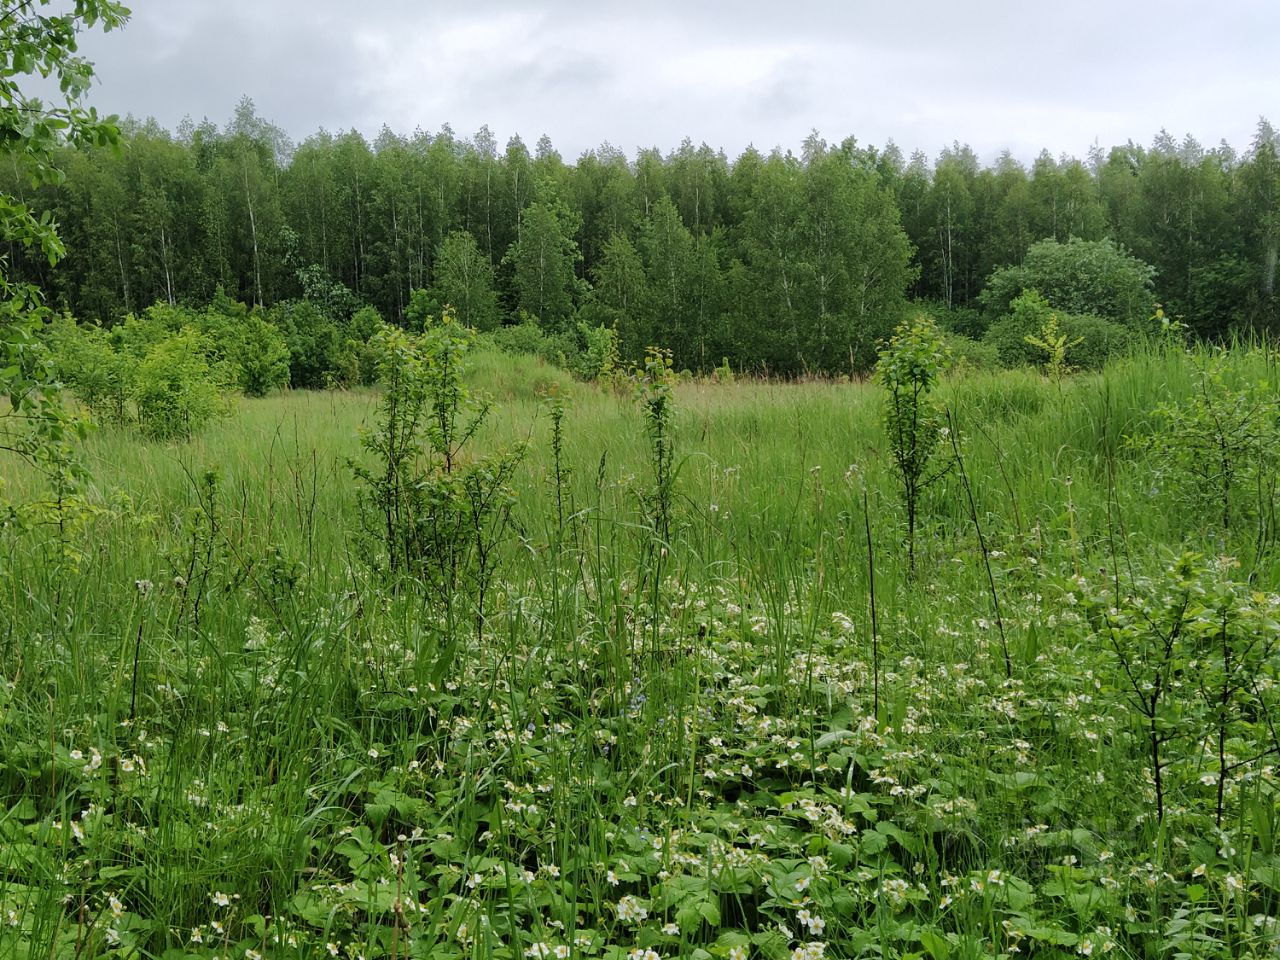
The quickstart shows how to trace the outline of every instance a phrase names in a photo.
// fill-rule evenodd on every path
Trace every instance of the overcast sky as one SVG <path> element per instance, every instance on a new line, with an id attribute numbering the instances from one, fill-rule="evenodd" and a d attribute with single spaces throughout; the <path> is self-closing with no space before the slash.
<path id="1" fill-rule="evenodd" d="M 153 117 L 171 129 L 187 114 L 225 124 L 241 95 L 252 97 L 262 115 L 300 141 L 322 127 L 334 132 L 355 128 L 373 138 L 384 123 L 401 134 L 448 124 L 467 137 L 487 122 L 502 146 L 516 132 L 531 146 L 546 132 L 567 160 L 606 140 L 632 154 L 638 146 L 676 147 L 685 136 L 737 155 L 745 146 L 797 148 L 813 127 L 833 142 L 853 133 L 860 143 L 881 145 L 891 137 L 908 153 L 918 147 L 932 156 L 953 140 L 967 142 L 987 161 L 1006 148 L 1028 161 L 1042 148 L 1084 156 L 1095 139 L 1105 147 L 1132 139 L 1147 145 L 1163 126 L 1177 138 L 1190 132 L 1208 147 L 1222 139 L 1245 148 L 1261 114 L 1280 124 L 1280 4 L 1271 0 L 1076 0 L 1053 4 L 1038 0 L 853 0 L 822 2 L 652 0 L 648 2 L 493 0 L 126 0 L 134 15 L 124 31 L 86 37 L 81 50 L 98 64 L 99 84 L 90 100 L 103 111 Z"/>

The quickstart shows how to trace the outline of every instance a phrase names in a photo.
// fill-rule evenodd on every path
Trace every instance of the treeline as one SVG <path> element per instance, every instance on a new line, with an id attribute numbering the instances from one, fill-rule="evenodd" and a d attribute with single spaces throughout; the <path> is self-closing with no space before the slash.
<path id="1" fill-rule="evenodd" d="M 317 134 L 295 148 L 245 100 L 228 126 L 184 123 L 174 135 L 152 123 L 125 122 L 122 149 L 67 150 L 59 160 L 66 180 L 35 192 L 21 182 L 0 187 L 54 215 L 70 255 L 53 270 L 32 251 L 9 250 L 16 272 L 41 284 L 52 306 L 108 326 L 157 302 L 204 307 L 219 294 L 262 308 L 311 301 L 323 315 L 350 317 L 363 305 L 402 325 L 449 302 L 464 321 L 480 330 L 531 322 L 547 337 L 578 338 L 602 325 L 615 329 L 623 358 L 638 358 L 649 343 L 671 348 L 678 368 L 709 370 L 727 357 L 734 367 L 781 373 L 862 370 L 912 299 L 934 301 L 953 329 L 979 339 L 1002 317 L 981 294 L 998 268 L 1022 265 L 1037 240 L 1110 240 L 1154 269 L 1154 291 L 1115 322 L 1144 322 L 1156 297 L 1204 337 L 1277 328 L 1275 281 L 1280 233 L 1280 173 L 1276 132 L 1263 120 L 1246 153 L 1159 136 L 1149 149 L 1129 144 L 1079 160 L 1041 155 L 1029 170 L 1008 156 L 984 168 L 969 148 L 956 145 L 936 159 L 810 136 L 800 154 L 748 150 L 736 159 L 687 141 L 668 155 L 644 149 L 631 159 L 606 144 L 568 164 L 545 137 L 531 151 L 514 136 L 502 150 L 488 128 L 465 140 L 448 130 L 405 138 L 385 130 L 372 144 L 358 134 Z M 1086 303 L 1082 313 L 1108 315 Z"/>

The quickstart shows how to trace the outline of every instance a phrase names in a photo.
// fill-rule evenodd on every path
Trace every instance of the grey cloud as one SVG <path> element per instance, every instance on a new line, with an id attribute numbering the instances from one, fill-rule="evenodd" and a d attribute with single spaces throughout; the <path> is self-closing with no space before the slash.
<path id="1" fill-rule="evenodd" d="M 643 8 L 606 2 L 475 0 L 469 4 L 392 0 L 355 4 L 338 0 L 133 0 L 134 20 L 122 33 L 86 36 L 83 49 L 98 65 L 101 82 L 92 99 L 101 109 L 156 118 L 171 127 L 185 114 L 225 121 L 241 94 L 252 96 L 262 114 L 301 140 L 317 129 L 357 128 L 372 137 L 384 123 L 404 133 L 449 122 L 461 132 L 489 124 L 502 143 L 515 132 L 531 143 L 545 130 L 567 157 L 607 139 L 629 150 L 645 143 L 671 149 L 686 135 L 734 154 L 750 143 L 796 147 L 813 126 L 832 141 L 854 133 L 863 144 L 894 138 L 907 153 L 918 146 L 931 154 L 954 139 L 970 142 L 984 158 L 1008 147 L 1026 161 L 1042 148 L 1082 155 L 1092 142 L 1148 141 L 1161 126 L 1214 145 L 1222 137 L 1243 147 L 1259 114 L 1280 115 L 1280 75 L 1270 67 L 1274 40 L 1280 33 L 1280 7 L 1260 0 L 1226 0 L 1211 7 L 1189 0 L 1117 4 L 1109 0 L 1077 0 L 1066 7 L 997 0 L 967 4 L 919 0 L 892 5 L 746 0 L 732 5 L 654 0 Z"/>

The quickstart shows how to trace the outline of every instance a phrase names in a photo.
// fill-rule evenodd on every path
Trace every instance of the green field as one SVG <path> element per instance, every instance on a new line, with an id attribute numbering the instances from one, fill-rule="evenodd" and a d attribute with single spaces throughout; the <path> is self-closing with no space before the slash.
<path id="1" fill-rule="evenodd" d="M 0 958 L 767 957 L 1274 957 L 1280 947 L 1277 782 L 1280 577 L 1270 456 L 1236 463 L 1231 520 L 1131 440 L 1174 428 L 1156 406 L 1193 399 L 1215 361 L 1223 391 L 1251 386 L 1269 401 L 1247 429 L 1273 428 L 1280 370 L 1271 351 L 1239 347 L 1224 355 L 1155 348 L 1057 383 L 1031 371 L 951 374 L 937 393 L 952 415 L 963 459 L 924 492 L 915 579 L 908 575 L 903 514 L 881 417 L 881 389 L 869 383 L 681 383 L 674 388 L 674 499 L 668 536 L 658 539 L 652 519 L 653 462 L 644 418 L 631 394 L 578 383 L 535 360 L 480 353 L 468 379 L 495 401 L 478 450 L 527 444 L 484 615 L 375 573 L 348 463 L 378 408 L 377 392 L 294 392 L 248 401 L 183 444 L 147 443 L 122 426 L 97 429 L 82 447 L 93 480 L 85 509 L 26 511 L 0 534 Z M 555 382 L 566 405 L 562 484 L 556 486 L 546 388 Z M 31 469 L 0 459 L 4 495 L 19 504 L 44 496 Z M 872 643 L 870 573 L 879 637 Z"/>

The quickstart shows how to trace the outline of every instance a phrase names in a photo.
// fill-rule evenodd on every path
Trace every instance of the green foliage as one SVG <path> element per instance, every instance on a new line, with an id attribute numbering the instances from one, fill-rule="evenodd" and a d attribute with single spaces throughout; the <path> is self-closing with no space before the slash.
<path id="1" fill-rule="evenodd" d="M 200 318 L 200 329 L 210 341 L 214 355 L 232 368 L 235 385 L 245 396 L 260 397 L 289 384 L 290 366 L 290 352 L 286 341 L 279 328 L 269 322 L 257 311 L 251 311 L 237 303 L 234 309 L 227 311 L 211 308 Z"/>
<path id="2" fill-rule="evenodd" d="M 930 396 L 949 360 L 945 339 L 933 320 L 925 315 L 900 324 L 887 345 L 881 349 L 875 371 L 875 380 L 886 391 L 883 419 L 907 521 L 907 546 L 910 571 L 915 572 L 915 537 L 921 493 L 939 474 L 932 467 L 943 432 L 942 418 L 936 402 Z"/>
<path id="3" fill-rule="evenodd" d="M 129 405 L 138 358 L 119 348 L 122 331 L 107 331 L 96 325 L 78 325 L 72 316 L 64 314 L 49 324 L 46 335 L 60 381 L 69 387 L 94 418 L 100 421 L 119 423 L 127 422 L 131 417 Z"/>
<path id="4" fill-rule="evenodd" d="M 1272 716 L 1278 704 L 1274 685 L 1280 630 L 1274 598 L 1267 598 L 1232 578 L 1233 561 L 1224 559 L 1211 566 L 1193 554 L 1183 554 L 1159 576 L 1138 578 L 1112 593 L 1108 588 L 1085 598 L 1116 663 L 1114 682 L 1129 707 L 1136 736 L 1145 746 L 1157 822 L 1165 819 L 1171 789 L 1185 797 L 1206 759 L 1216 772 L 1201 778 L 1214 786 L 1211 805 L 1215 825 L 1222 826 L 1226 799 L 1240 767 L 1235 763 L 1237 744 L 1256 736 L 1260 718 Z M 1280 748 L 1272 733 L 1272 749 Z"/>
<path id="5" fill-rule="evenodd" d="M 620 373 L 621 367 L 617 333 L 613 328 L 603 325 L 592 327 L 584 324 L 579 329 L 586 346 L 573 364 L 573 372 L 582 379 L 590 381 L 609 381 Z"/>
<path id="6" fill-rule="evenodd" d="M 66 316 L 51 325 L 46 335 L 58 359 L 60 375 L 77 397 L 97 418 L 120 424 L 136 424 L 146 436 L 156 439 L 187 439 L 213 419 L 230 412 L 233 392 L 257 397 L 287 382 L 287 355 L 280 333 L 257 314 L 244 309 L 227 313 L 225 305 L 202 314 L 166 305 L 157 305 L 107 331 L 95 325 L 79 325 Z"/>
<path id="7" fill-rule="evenodd" d="M 353 373 L 353 355 L 337 324 L 326 316 L 316 305 L 306 299 L 277 305 L 268 312 L 267 319 L 282 333 L 289 352 L 289 382 L 295 388 L 320 389 L 335 385 L 347 385 Z"/>
<path id="8" fill-rule="evenodd" d="M 1047 323 L 1057 323 L 1056 336 L 1068 338 L 1075 367 L 1090 370 L 1100 369 L 1110 358 L 1120 356 L 1137 341 L 1133 331 L 1121 325 L 1096 316 L 1060 313 L 1034 289 L 1020 293 L 1010 305 L 1010 313 L 992 323 L 982 342 L 995 349 L 1002 364 L 1008 367 L 1035 365 L 1045 360 L 1045 349 L 1028 338 L 1041 338 Z"/>
<path id="9" fill-rule="evenodd" d="M 1280 565 L 1214 530 L 1194 547 L 1212 561 L 1169 562 L 1168 551 L 1199 535 L 1151 495 L 1147 462 L 1108 454 L 1110 438 L 1149 427 L 1152 406 L 1193 397 L 1196 369 L 1180 351 L 1148 349 L 1056 388 L 1030 369 L 941 378 L 931 393 L 973 431 L 962 451 L 976 509 L 962 503 L 958 468 L 929 490 L 928 518 L 939 549 L 921 550 L 913 587 L 892 506 L 899 485 L 878 430 L 885 390 L 851 382 L 670 384 L 677 457 L 671 543 L 652 536 L 653 440 L 635 403 L 558 378 L 574 399 L 550 419 L 533 386 L 552 374 L 531 358 L 467 350 L 464 388 L 498 385 L 505 398 L 454 459 L 455 474 L 527 437 L 533 442 L 508 484 L 517 490 L 481 619 L 472 577 L 450 595 L 351 560 L 380 546 L 361 526 L 344 458 L 362 453 L 355 428 L 382 420 L 384 389 L 316 396 L 294 391 L 246 401 L 189 449 L 160 452 L 128 431 L 102 430 L 87 442 L 98 476 L 83 514 L 63 509 L 65 547 L 30 527 L 57 523 L 57 506 L 24 524 L 0 521 L 0 596 L 0 658 L 14 666 L 0 685 L 0 957 L 55 957 L 368 957 L 572 956 L 805 957 L 1271 957 L 1280 943 L 1275 719 Z M 980 549 L 964 528 L 979 515 L 1012 655 L 1009 674 L 995 636 Z M 1223 361 L 1229 385 L 1274 374 L 1266 352 L 1235 347 Z M 1157 682 L 1161 820 L 1143 701 Z M 19 497 L 39 483 L 23 463 L 4 461 L 0 478 Z M 423 406 L 419 479 L 436 463 Z M 171 336 L 164 321 L 138 317 L 130 336 Z M 861 548 L 863 490 L 874 564 Z M 879 623 L 866 616 L 873 573 Z M 409 335 L 420 358 L 442 350 Z M 1179 631 L 1167 659 L 1161 637 Z"/>
<path id="10" fill-rule="evenodd" d="M 948 334 L 945 339 L 946 347 L 949 357 L 950 368 L 957 372 L 991 371 L 1000 368 L 1000 357 L 998 349 L 992 344 L 984 340 L 976 341 L 960 334 Z"/>
<path id="11" fill-rule="evenodd" d="M 1266 544 L 1274 517 L 1276 473 L 1280 463 L 1280 401 L 1271 383 L 1232 384 L 1222 356 L 1210 356 L 1197 371 L 1195 393 L 1180 402 L 1161 402 L 1155 409 L 1152 431 L 1132 437 L 1131 444 L 1149 457 L 1158 489 L 1178 500 L 1201 522 L 1216 525 L 1225 536 L 1242 523 L 1254 522 L 1259 546 Z"/>
<path id="12" fill-rule="evenodd" d="M 477 631 L 483 627 L 485 605 L 498 560 L 496 549 L 506 534 L 515 497 L 509 482 L 524 453 L 519 447 L 480 458 L 466 453 L 489 414 L 489 403 L 472 397 L 465 383 L 465 362 L 474 335 L 448 311 L 417 336 L 386 325 L 374 337 L 382 397 L 376 426 L 362 432 L 360 441 L 368 460 L 349 464 L 358 485 L 357 498 L 366 531 L 378 548 L 373 567 L 394 586 L 412 582 L 452 618 L 465 599 L 472 602 Z M 442 670 L 450 663 L 458 638 L 449 636 L 437 662 Z"/>
<path id="13" fill-rule="evenodd" d="M 582 363 L 581 351 L 576 337 L 569 333 L 547 334 L 532 316 L 523 315 L 520 323 L 503 326 L 485 335 L 486 340 L 499 350 L 507 354 L 533 356 L 562 369 L 573 370 Z"/>
<path id="14" fill-rule="evenodd" d="M 86 426 L 63 406 L 55 363 L 47 356 L 40 334 L 46 312 L 38 285 L 23 280 L 12 268 L 11 257 L 21 251 L 52 269 L 66 253 L 50 210 L 38 213 L 15 194 L 62 182 L 64 175 L 57 152 L 65 143 L 80 147 L 113 145 L 119 135 L 112 118 L 103 119 L 81 104 L 94 76 L 91 63 L 76 54 L 78 33 L 97 26 L 109 31 L 123 24 L 129 11 L 111 0 L 79 0 L 71 10 L 49 16 L 39 11 L 44 3 L 24 2 L 6 9 L 0 20 L 0 140 L 15 177 L 25 182 L 0 190 L 0 238 L 9 253 L 0 264 L 0 396 L 6 401 L 0 409 L 0 452 L 14 453 L 41 469 L 54 484 L 57 500 L 63 501 L 84 471 L 74 460 L 71 443 Z M 22 87 L 36 75 L 53 80 L 57 90 L 51 105 Z"/>
<path id="15" fill-rule="evenodd" d="M 512 268 L 517 308 L 535 319 L 544 332 L 553 333 L 563 330 L 573 312 L 580 285 L 574 270 L 581 255 L 573 238 L 578 226 L 578 217 L 564 203 L 533 203 L 523 211 L 520 239 L 509 249 L 505 259 Z"/>
<path id="16" fill-rule="evenodd" d="M 1057 314 L 1051 314 L 1037 333 L 1028 335 L 1024 338 L 1027 343 L 1043 352 L 1045 370 L 1051 380 L 1058 382 L 1073 369 L 1066 362 L 1067 353 L 1084 342 L 1084 337 L 1069 338 L 1067 334 L 1060 332 Z"/>
<path id="17" fill-rule="evenodd" d="M 455 231 L 446 238 L 437 250 L 434 282 L 431 291 L 434 302 L 450 307 L 464 326 L 480 331 L 492 330 L 498 325 L 499 316 L 492 264 L 482 252 L 472 235 L 465 231 Z"/>
<path id="18" fill-rule="evenodd" d="M 650 444 L 650 466 L 652 473 L 652 487 L 644 498 L 653 534 L 661 543 L 670 543 L 675 481 L 674 430 L 675 401 L 673 388 L 675 381 L 670 352 L 657 348 L 647 350 L 644 366 L 636 372 L 635 391 L 644 417 L 646 434 Z"/>
<path id="19" fill-rule="evenodd" d="M 735 380 L 735 374 L 729 361 L 728 357 L 723 357 L 721 364 L 713 369 L 712 377 L 715 382 L 723 384 L 732 384 Z"/>
<path id="20" fill-rule="evenodd" d="M 232 374 L 226 368 L 211 365 L 207 358 L 210 344 L 196 329 L 185 328 L 178 333 L 158 341 L 148 349 L 133 371 L 131 395 L 139 427 L 145 437 L 162 440 L 188 439 L 212 420 L 230 412 L 228 393 Z"/>
<path id="21" fill-rule="evenodd" d="M 1154 296 L 1152 292 L 1154 269 L 1126 252 L 1110 240 L 1086 241 L 1074 238 L 1064 243 L 1053 240 L 1044 240 L 1032 245 L 1021 265 L 999 268 L 990 275 L 979 299 L 987 314 L 999 316 L 1012 309 L 1015 300 L 1027 290 L 1037 290 L 1052 309 L 1065 313 L 1094 315 L 1136 330 L 1150 315 Z"/>

